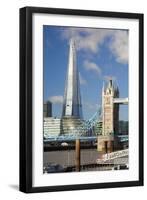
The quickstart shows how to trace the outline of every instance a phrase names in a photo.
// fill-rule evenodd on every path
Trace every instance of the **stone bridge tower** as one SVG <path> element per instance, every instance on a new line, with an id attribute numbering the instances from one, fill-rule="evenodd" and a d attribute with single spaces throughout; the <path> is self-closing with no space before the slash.
<path id="1" fill-rule="evenodd" d="M 103 128 L 102 135 L 106 136 L 111 135 L 114 133 L 118 133 L 119 115 L 119 104 L 114 104 L 113 98 L 114 99 L 119 97 L 119 91 L 117 86 L 116 88 L 113 84 L 113 81 L 110 79 L 107 86 L 105 87 L 107 88 L 103 87 L 102 94 L 102 100 L 103 124 Z"/>
<path id="2" fill-rule="evenodd" d="M 114 86 L 112 79 L 110 79 L 106 87 L 104 86 L 103 85 L 102 94 L 102 135 L 98 137 L 98 151 L 104 152 L 105 153 L 112 152 L 115 144 L 114 143 L 114 134 L 117 133 L 118 133 L 119 119 L 119 104 L 114 104 L 114 98 L 118 98 L 119 96 L 119 92 L 118 87 Z"/>

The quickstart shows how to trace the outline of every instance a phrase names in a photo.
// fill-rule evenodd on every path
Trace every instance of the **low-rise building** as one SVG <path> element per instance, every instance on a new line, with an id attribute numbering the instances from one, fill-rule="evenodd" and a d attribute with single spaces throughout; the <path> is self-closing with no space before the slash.
<path id="1" fill-rule="evenodd" d="M 56 136 L 55 137 L 59 135 L 61 131 L 61 119 L 53 117 L 45 117 L 44 120 L 44 124 L 43 122 L 44 128 L 44 136 L 45 138 L 50 137 Z"/>

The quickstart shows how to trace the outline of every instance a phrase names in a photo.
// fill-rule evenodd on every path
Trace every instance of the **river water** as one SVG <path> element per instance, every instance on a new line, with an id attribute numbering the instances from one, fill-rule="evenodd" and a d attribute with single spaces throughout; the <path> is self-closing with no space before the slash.
<path id="1" fill-rule="evenodd" d="M 44 164 L 49 163 L 54 163 L 59 164 L 66 167 L 69 166 L 74 166 L 75 164 L 75 150 L 60 150 L 56 151 L 52 151 L 44 152 L 43 155 L 43 160 Z M 81 165 L 90 164 L 94 164 L 96 163 L 96 159 L 100 157 L 100 153 L 98 156 L 98 153 L 97 149 L 81 149 Z"/>

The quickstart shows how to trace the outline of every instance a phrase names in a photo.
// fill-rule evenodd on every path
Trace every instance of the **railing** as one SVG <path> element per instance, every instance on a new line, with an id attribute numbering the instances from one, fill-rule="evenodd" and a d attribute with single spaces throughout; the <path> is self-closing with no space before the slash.
<path id="1" fill-rule="evenodd" d="M 93 141 L 97 140 L 98 135 L 97 137 L 96 135 L 94 136 L 81 136 L 77 135 L 79 136 L 74 135 L 70 134 L 72 135 L 66 135 L 52 136 L 45 138 L 44 137 L 44 142 L 60 141 L 73 141 L 77 139 L 77 138 L 81 140 L 82 141 Z M 116 136 L 118 137 L 120 142 L 124 142 L 126 141 L 127 143 L 128 139 L 128 135 L 120 135 Z"/>
<path id="2" fill-rule="evenodd" d="M 110 161 L 113 161 L 117 159 L 121 159 L 120 162 L 125 163 L 129 162 L 128 161 L 127 157 L 128 159 L 129 150 L 127 149 L 119 151 L 118 151 L 106 154 L 105 153 L 102 157 L 102 159 L 97 159 L 96 162 L 97 164 L 110 163 L 112 162 Z M 126 157 L 126 159 L 122 159 L 125 158 Z"/>

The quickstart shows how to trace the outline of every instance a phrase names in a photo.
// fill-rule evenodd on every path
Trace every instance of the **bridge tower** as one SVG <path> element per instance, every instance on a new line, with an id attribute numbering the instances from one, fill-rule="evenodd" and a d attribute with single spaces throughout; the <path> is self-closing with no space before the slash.
<path id="1" fill-rule="evenodd" d="M 98 151 L 100 151 L 106 153 L 111 152 L 113 151 L 114 143 L 114 133 L 118 133 L 119 117 L 119 104 L 114 104 L 114 98 L 118 98 L 119 96 L 119 92 L 118 87 L 114 86 L 112 79 L 111 78 L 108 82 L 107 87 L 103 86 L 102 93 L 102 135 L 100 136 L 98 136 Z"/>
<path id="2" fill-rule="evenodd" d="M 119 96 L 119 92 L 118 87 L 114 86 L 112 79 L 110 79 L 106 88 L 103 85 L 102 96 L 102 110 L 103 122 L 103 126 L 102 135 L 106 136 L 111 135 L 114 133 L 118 133 L 119 115 L 119 104 L 114 104 L 114 98 L 118 98 Z"/>

